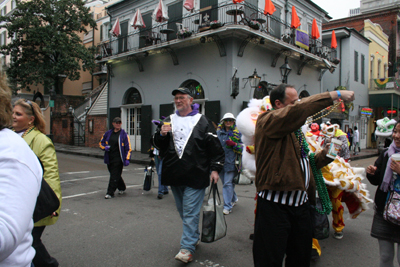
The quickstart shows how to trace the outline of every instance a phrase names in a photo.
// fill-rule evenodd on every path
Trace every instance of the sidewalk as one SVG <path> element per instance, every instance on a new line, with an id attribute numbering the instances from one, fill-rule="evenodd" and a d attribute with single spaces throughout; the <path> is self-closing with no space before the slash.
<path id="1" fill-rule="evenodd" d="M 68 154 L 78 155 L 99 158 L 103 159 L 104 157 L 104 151 L 99 148 L 86 147 L 80 146 L 65 145 L 65 144 L 56 143 L 54 144 L 55 146 L 56 152 Z M 131 159 L 130 162 L 138 164 L 147 165 L 149 164 L 150 160 L 149 154 L 143 154 L 139 152 L 132 151 Z"/>
<path id="2" fill-rule="evenodd" d="M 56 143 L 55 146 L 56 151 L 62 153 L 78 155 L 93 157 L 100 158 L 104 158 L 104 152 L 99 148 L 84 147 L 78 146 L 74 146 Z M 361 152 L 357 155 L 353 155 L 353 151 L 351 154 L 351 161 L 368 158 L 374 157 L 378 157 L 378 149 L 361 149 Z M 130 161 L 137 164 L 147 165 L 150 161 L 149 154 L 143 154 L 139 152 L 132 152 L 131 160 Z"/>

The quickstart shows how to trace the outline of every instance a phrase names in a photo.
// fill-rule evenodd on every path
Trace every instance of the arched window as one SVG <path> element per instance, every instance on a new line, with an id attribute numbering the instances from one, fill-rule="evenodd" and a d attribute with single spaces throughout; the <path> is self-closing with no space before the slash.
<path id="1" fill-rule="evenodd" d="M 309 92 L 305 90 L 303 90 L 299 95 L 299 99 L 300 99 L 310 96 Z"/>
<path id="2" fill-rule="evenodd" d="M 198 81 L 191 79 L 182 83 L 180 87 L 184 87 L 188 88 L 191 92 L 193 96 L 194 99 L 205 99 L 203 87 L 202 86 Z"/>
<path id="3" fill-rule="evenodd" d="M 139 91 L 136 88 L 132 87 L 126 91 L 124 99 L 124 104 L 138 104 L 142 103 L 141 95 Z"/>
<path id="4" fill-rule="evenodd" d="M 265 81 L 261 81 L 258 86 L 254 91 L 253 98 L 258 99 L 263 99 L 264 97 L 269 95 L 270 93 L 276 86 L 275 84 L 269 83 Z"/>

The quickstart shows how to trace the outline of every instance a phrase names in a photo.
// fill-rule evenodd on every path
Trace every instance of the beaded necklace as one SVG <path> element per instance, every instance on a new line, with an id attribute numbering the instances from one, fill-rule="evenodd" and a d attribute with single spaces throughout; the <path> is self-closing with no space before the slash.
<path id="1" fill-rule="evenodd" d="M 25 131 L 21 137 L 23 138 L 33 130 L 35 129 L 35 126 L 33 125 L 31 126 Z"/>
<path id="2" fill-rule="evenodd" d="M 329 214 L 332 210 L 332 205 L 330 201 L 329 195 L 323 178 L 321 170 L 317 168 L 315 161 L 315 153 L 310 153 L 309 147 L 307 141 L 306 143 L 305 137 L 300 128 L 294 132 L 296 137 L 299 142 L 300 146 L 301 157 L 304 158 L 308 156 L 316 184 L 318 193 L 322 206 L 322 211 L 315 206 L 316 211 L 321 214 Z"/>

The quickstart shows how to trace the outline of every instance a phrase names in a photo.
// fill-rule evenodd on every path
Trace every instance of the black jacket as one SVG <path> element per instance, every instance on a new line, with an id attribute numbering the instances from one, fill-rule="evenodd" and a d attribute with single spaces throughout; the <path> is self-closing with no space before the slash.
<path id="1" fill-rule="evenodd" d="M 225 158 L 224 151 L 217 136 L 215 129 L 211 122 L 203 115 L 202 115 L 189 137 L 181 158 L 180 159 L 175 149 L 173 138 L 171 132 L 165 136 L 161 136 L 159 128 L 153 137 L 155 147 L 159 149 L 163 157 L 162 173 L 161 177 L 163 185 L 180 186 L 188 186 L 192 188 L 199 189 L 206 188 L 210 182 L 210 172 L 214 170 L 218 172 L 222 170 Z M 171 120 L 169 115 L 163 122 L 170 122 Z"/>
<path id="2" fill-rule="evenodd" d="M 377 188 L 374 201 L 375 203 L 376 212 L 383 213 L 384 208 L 388 193 L 381 190 L 380 191 L 380 186 L 383 180 L 385 174 L 387 163 L 389 158 L 387 152 L 388 149 L 385 149 L 380 155 L 373 165 L 377 167 L 377 169 L 374 175 L 371 175 L 367 173 L 367 178 L 370 182 L 372 185 L 376 185 L 378 187 Z"/>

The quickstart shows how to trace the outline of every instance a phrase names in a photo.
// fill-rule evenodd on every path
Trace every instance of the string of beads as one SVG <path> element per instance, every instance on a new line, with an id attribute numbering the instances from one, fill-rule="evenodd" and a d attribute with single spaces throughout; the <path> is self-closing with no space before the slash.
<path id="1" fill-rule="evenodd" d="M 321 214 L 329 214 L 332 210 L 332 206 L 326 186 L 322 174 L 321 170 L 317 168 L 315 161 L 315 153 L 310 153 L 309 147 L 307 141 L 306 143 L 305 137 L 301 129 L 295 130 L 295 135 L 300 145 L 300 149 L 301 155 L 304 159 L 308 155 L 311 167 L 316 183 L 318 193 L 322 206 L 322 211 L 315 206 L 316 211 Z"/>
<path id="2" fill-rule="evenodd" d="M 307 120 L 305 124 L 309 124 L 313 122 L 323 118 L 324 117 L 325 117 L 335 110 L 343 101 L 344 100 L 339 99 L 339 101 L 332 106 L 330 106 L 318 112 L 310 117 L 315 119 L 309 120 Z M 323 112 L 328 111 L 327 113 L 320 116 L 316 118 L 314 118 L 316 116 L 323 113 Z"/>

